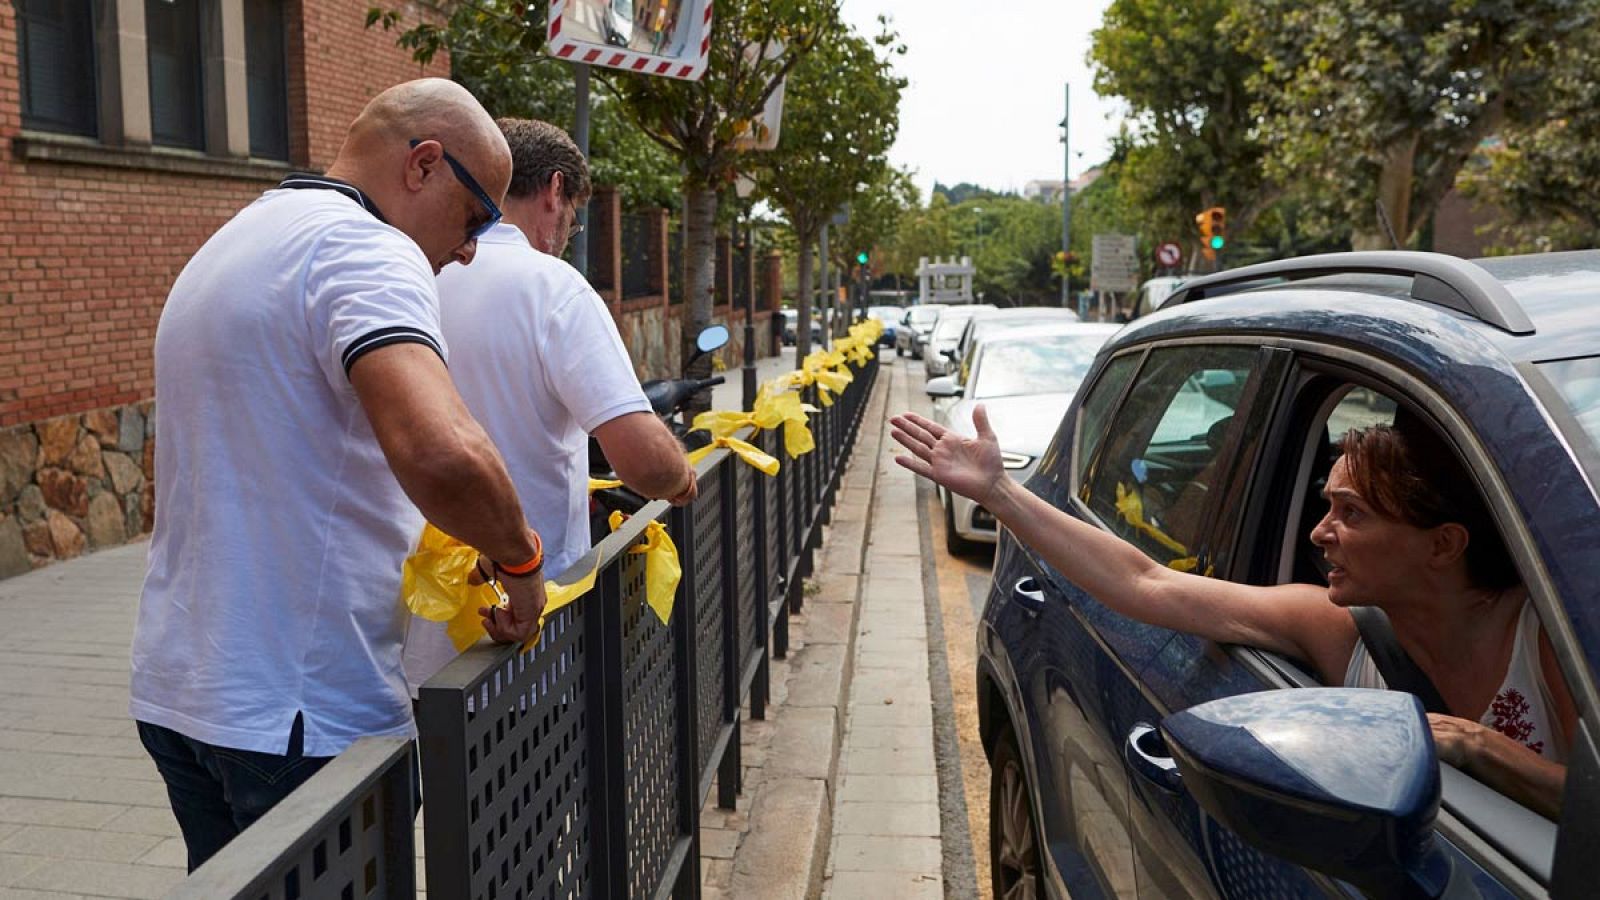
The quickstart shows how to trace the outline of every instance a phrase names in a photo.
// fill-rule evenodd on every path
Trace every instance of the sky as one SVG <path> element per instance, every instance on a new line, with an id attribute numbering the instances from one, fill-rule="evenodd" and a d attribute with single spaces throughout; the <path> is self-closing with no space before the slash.
<path id="1" fill-rule="evenodd" d="M 890 154 L 891 163 L 914 171 L 915 182 L 926 198 L 936 180 L 948 186 L 967 181 L 992 189 L 1019 191 L 1030 180 L 1060 180 L 1063 172 L 1063 148 L 1059 141 L 1066 85 L 1071 84 L 1071 175 L 1075 177 L 1106 158 L 1120 119 L 1118 105 L 1093 94 L 1091 70 L 1085 60 L 1091 36 L 1110 0 L 1007 0 L 986 4 L 948 0 L 843 0 L 843 17 L 863 35 L 876 35 L 878 15 L 887 15 L 909 51 L 896 59 L 896 68 L 910 83 L 902 95 L 898 139 Z"/>

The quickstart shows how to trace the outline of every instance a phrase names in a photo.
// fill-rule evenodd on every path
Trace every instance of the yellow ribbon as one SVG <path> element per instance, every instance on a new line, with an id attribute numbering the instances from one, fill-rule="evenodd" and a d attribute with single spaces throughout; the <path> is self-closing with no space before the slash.
<path id="1" fill-rule="evenodd" d="M 727 448 L 748 464 L 770 476 L 775 476 L 780 468 L 780 461 L 745 441 L 727 436 L 719 436 L 714 438 L 712 443 L 689 453 L 688 458 L 692 465 L 697 465 L 712 452 L 720 447 Z"/>
<path id="2" fill-rule="evenodd" d="M 1188 551 L 1185 546 L 1145 520 L 1142 508 L 1142 499 L 1138 491 L 1127 489 L 1125 485 L 1119 482 L 1116 488 L 1116 508 L 1119 514 L 1126 522 L 1156 541 L 1179 557 L 1188 557 Z"/>
<path id="3" fill-rule="evenodd" d="M 587 491 L 591 495 L 600 490 L 616 488 L 623 486 L 623 481 L 616 479 L 597 479 L 592 477 L 588 479 L 588 486 Z"/>
<path id="4" fill-rule="evenodd" d="M 487 635 L 478 609 L 499 605 L 499 598 L 488 584 L 472 584 L 468 579 L 476 564 L 479 555 L 477 551 L 427 523 L 416 550 L 402 565 L 402 597 L 411 612 L 425 620 L 447 622 L 447 633 L 458 651 L 463 651 Z M 541 639 L 543 622 L 552 614 L 590 591 L 595 583 L 597 570 L 593 566 L 576 580 L 565 583 L 545 582 L 547 601 L 540 618 L 539 629 L 520 649 L 527 650 Z"/>
<path id="5" fill-rule="evenodd" d="M 664 525 L 657 521 L 652 521 L 646 526 L 643 543 L 632 546 L 628 553 L 645 555 L 646 601 L 662 623 L 667 625 L 673 608 L 676 590 L 682 574 L 678 551 Z M 617 531 L 627 518 L 621 511 L 613 511 L 609 518 L 610 529 Z"/>

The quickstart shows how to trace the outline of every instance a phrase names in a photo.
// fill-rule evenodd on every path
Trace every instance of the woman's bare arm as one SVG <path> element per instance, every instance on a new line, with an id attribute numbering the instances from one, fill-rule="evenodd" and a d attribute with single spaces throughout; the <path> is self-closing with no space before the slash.
<path id="1" fill-rule="evenodd" d="M 1307 585 L 1249 586 L 1182 572 L 1162 566 L 1129 543 L 1053 507 L 1008 477 L 1000 463 L 999 448 L 981 405 L 973 413 L 979 436 L 967 440 L 918 415 L 894 416 L 892 436 L 912 454 L 896 458 L 903 467 L 977 501 L 1056 570 L 1104 604 L 1129 618 L 1220 642 L 1250 645 L 1304 660 L 1312 664 L 1329 683 L 1339 684 L 1355 631 L 1347 614 L 1328 603 L 1325 589 Z"/>

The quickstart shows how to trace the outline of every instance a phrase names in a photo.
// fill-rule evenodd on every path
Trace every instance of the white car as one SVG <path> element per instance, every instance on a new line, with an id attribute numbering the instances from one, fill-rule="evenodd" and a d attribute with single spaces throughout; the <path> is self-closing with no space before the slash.
<path id="1" fill-rule="evenodd" d="M 941 313 L 929 336 L 924 342 L 921 357 L 924 362 L 925 374 L 930 378 L 943 375 L 950 371 L 950 361 L 946 352 L 955 347 L 968 320 L 980 310 L 994 310 L 994 306 L 988 304 L 948 305 Z"/>
<path id="2" fill-rule="evenodd" d="M 934 418 L 956 433 L 966 436 L 976 435 L 972 419 L 974 406 L 983 404 L 1001 447 L 1003 463 L 1010 476 L 1023 483 L 1032 475 L 1102 345 L 1120 326 L 1105 324 L 1066 323 L 1023 325 L 985 335 L 973 348 L 972 364 L 966 385 L 959 385 L 953 375 L 935 378 L 927 383 L 926 392 L 938 402 Z M 998 535 L 995 517 L 972 500 L 939 489 L 945 516 L 946 547 L 953 555 L 968 552 L 978 543 L 995 543 Z"/>
<path id="3" fill-rule="evenodd" d="M 899 327 L 896 333 L 896 356 L 904 356 L 921 357 L 922 346 L 930 335 L 940 315 L 946 304 L 924 304 L 907 308 L 899 321 Z"/>

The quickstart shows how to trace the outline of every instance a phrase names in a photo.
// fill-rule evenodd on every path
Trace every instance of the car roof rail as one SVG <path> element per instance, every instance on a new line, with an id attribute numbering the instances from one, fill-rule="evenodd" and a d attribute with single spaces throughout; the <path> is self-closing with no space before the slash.
<path id="1" fill-rule="evenodd" d="M 1410 251 L 1373 251 L 1324 254 L 1286 259 L 1232 269 L 1186 282 L 1163 304 L 1163 308 L 1281 281 L 1294 281 L 1343 274 L 1376 274 L 1412 277 L 1410 293 L 1412 300 L 1450 308 L 1514 335 L 1534 334 L 1535 328 L 1524 310 L 1503 284 L 1483 268 L 1466 259 L 1438 253 Z"/>

